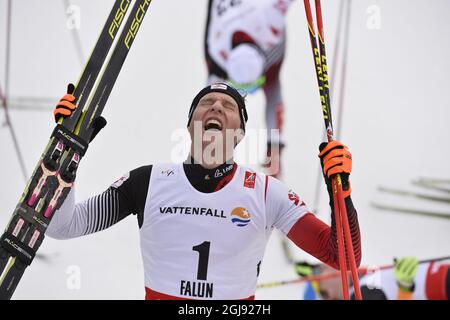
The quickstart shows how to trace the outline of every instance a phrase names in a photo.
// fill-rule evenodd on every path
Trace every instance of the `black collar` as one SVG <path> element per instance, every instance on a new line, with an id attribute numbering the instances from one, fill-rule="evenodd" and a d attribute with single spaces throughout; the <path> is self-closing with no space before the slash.
<path id="1" fill-rule="evenodd" d="M 231 179 L 230 175 L 234 174 L 236 165 L 234 162 L 226 163 L 222 164 L 217 167 L 212 169 L 208 169 L 203 167 L 199 164 L 195 162 L 192 157 L 186 160 L 183 164 L 183 168 L 188 179 L 193 186 L 198 190 L 202 192 L 208 193 L 216 191 L 218 185 L 224 178 Z M 223 184 L 222 187 L 225 185 L 227 184 Z"/>

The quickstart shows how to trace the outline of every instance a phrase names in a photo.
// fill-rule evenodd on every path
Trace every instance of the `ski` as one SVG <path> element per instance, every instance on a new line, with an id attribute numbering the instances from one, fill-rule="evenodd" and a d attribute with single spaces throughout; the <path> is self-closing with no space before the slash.
<path id="1" fill-rule="evenodd" d="M 450 185 L 450 179 L 438 178 L 422 177 L 418 180 L 424 183 L 437 184 L 445 184 Z"/>
<path id="2" fill-rule="evenodd" d="M 420 193 L 403 190 L 379 186 L 378 189 L 380 191 L 392 194 L 413 197 L 421 199 L 428 200 L 436 202 L 450 203 L 450 198 L 446 197 L 441 197 L 424 194 Z"/>
<path id="3" fill-rule="evenodd" d="M 408 208 L 404 208 L 387 205 L 375 203 L 372 202 L 371 205 L 373 207 L 382 210 L 390 211 L 400 213 L 410 214 L 431 217 L 439 218 L 450 219 L 450 213 L 421 210 Z"/>
<path id="4" fill-rule="evenodd" d="M 441 183 L 437 183 L 431 182 L 427 180 L 420 179 L 418 180 L 412 181 L 412 184 L 419 186 L 423 188 L 435 190 L 442 192 L 450 193 L 450 189 L 449 188 L 445 188 L 440 185 L 442 185 Z"/>
<path id="5" fill-rule="evenodd" d="M 0 240 L 0 299 L 10 299 L 16 288 L 25 270 L 32 262 L 45 237 L 45 232 L 56 210 L 61 206 L 71 189 L 73 185 L 80 160 L 86 153 L 93 131 L 92 122 L 101 115 L 112 89 L 151 2 L 151 0 L 137 0 L 132 9 L 105 68 L 105 61 L 131 3 L 131 0 L 116 0 L 89 59 L 82 73 L 73 93 L 77 99 L 76 103 L 77 107 L 71 116 L 61 121 L 57 124 L 41 157 L 16 207 L 5 231 Z M 97 79 L 103 67 L 103 71 L 99 80 Z"/>

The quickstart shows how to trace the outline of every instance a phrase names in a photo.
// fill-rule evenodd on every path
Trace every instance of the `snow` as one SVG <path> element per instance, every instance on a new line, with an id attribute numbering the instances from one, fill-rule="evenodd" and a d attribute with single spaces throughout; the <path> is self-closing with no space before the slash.
<path id="1" fill-rule="evenodd" d="M 410 181 L 421 176 L 449 178 L 450 134 L 450 104 L 445 95 L 449 88 L 450 23 L 447 17 L 450 5 L 446 0 L 425 1 L 415 0 L 359 0 L 353 2 L 347 81 L 347 89 L 342 139 L 353 152 L 354 165 L 351 177 L 354 202 L 359 214 L 363 241 L 363 264 L 388 264 L 395 257 L 409 255 L 426 258 L 450 254 L 450 220 L 405 215 L 376 210 L 369 205 L 372 201 L 422 209 L 442 209 L 448 213 L 448 207 L 427 201 L 389 195 L 377 191 L 378 185 L 413 190 Z M 104 190 L 125 172 L 145 164 L 171 161 L 178 131 L 184 129 L 191 100 L 206 80 L 202 41 L 207 1 L 153 1 L 149 11 L 112 93 L 104 113 L 109 123 L 91 146 L 80 167 L 77 182 L 77 199 L 81 201 Z M 137 221 L 130 217 L 106 231 L 78 239 L 62 241 L 47 238 L 39 251 L 46 259 L 36 259 L 26 272 L 14 296 L 18 299 L 143 299 L 143 271 L 140 254 Z M 81 68 L 70 32 L 67 28 L 63 2 L 43 0 L 36 2 L 13 2 L 12 47 L 9 92 L 11 97 L 26 96 L 55 97 L 55 102 L 64 92 L 68 81 L 76 82 Z M 284 156 L 284 180 L 309 204 L 313 204 L 318 162 L 317 149 L 322 137 L 323 123 L 302 2 L 296 0 L 288 15 L 288 51 L 282 72 L 283 90 L 286 105 L 285 134 L 287 146 Z M 51 105 L 47 112 L 11 110 L 11 118 L 30 174 L 53 128 Z M 5 226 L 24 187 L 24 183 L 7 126 L 0 128 L 0 173 L 3 182 L 0 186 L 0 226 Z M 113 1 L 78 0 L 71 2 L 81 8 L 80 35 L 84 52 L 87 57 Z M 294 269 L 288 265 L 281 249 L 280 236 L 274 233 L 268 245 L 259 282 L 294 279 Z M 332 61 L 338 3 L 324 0 L 323 7 L 329 66 Z M 264 129 L 263 95 L 259 93 L 248 98 L 249 128 Z M 299 299 L 301 291 L 300 285 L 257 290 L 257 299 Z M 371 5 L 381 9 L 381 30 L 367 29 L 368 9 Z M 5 26 L 0 29 L 0 63 L 5 61 Z M 327 200 L 323 193 L 318 217 L 328 221 Z M 0 3 L 0 21 L 6 21 L 6 0 Z M 300 259 L 313 259 L 292 246 L 295 255 Z M 0 68 L 0 83 L 4 89 L 5 68 Z M 259 149 L 261 161 L 264 150 Z"/>

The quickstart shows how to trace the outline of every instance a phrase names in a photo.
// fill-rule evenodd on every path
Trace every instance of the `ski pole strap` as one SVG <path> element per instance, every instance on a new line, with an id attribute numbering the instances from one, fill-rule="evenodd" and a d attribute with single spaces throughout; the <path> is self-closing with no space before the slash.
<path id="1" fill-rule="evenodd" d="M 16 257 L 26 265 L 30 265 L 35 257 L 36 251 L 32 249 L 20 241 L 21 240 L 8 232 L 5 232 L 2 236 L 0 241 L 0 245 L 12 255 Z"/>
<path id="2" fill-rule="evenodd" d="M 86 152 L 88 148 L 88 142 L 87 142 L 79 137 L 62 125 L 58 124 L 55 128 L 51 136 L 58 139 L 62 142 L 74 150 L 82 157 Z"/>

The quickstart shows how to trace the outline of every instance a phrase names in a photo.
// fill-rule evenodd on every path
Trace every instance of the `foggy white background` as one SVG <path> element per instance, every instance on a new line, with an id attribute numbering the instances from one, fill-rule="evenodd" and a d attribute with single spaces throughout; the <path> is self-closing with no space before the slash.
<path id="1" fill-rule="evenodd" d="M 389 264 L 394 256 L 414 255 L 421 259 L 450 254 L 450 220 L 412 216 L 379 211 L 370 206 L 371 201 L 407 207 L 448 212 L 450 207 L 399 196 L 389 196 L 376 190 L 379 185 L 416 190 L 409 182 L 420 176 L 450 178 L 450 144 L 450 103 L 448 99 L 450 62 L 450 0 L 354 0 L 352 10 L 346 100 L 341 139 L 353 153 L 354 165 L 351 177 L 354 202 L 359 214 L 363 248 L 363 264 Z M 171 141 L 172 132 L 185 126 L 191 100 L 207 79 L 203 55 L 203 39 L 207 0 L 169 1 L 153 0 L 149 10 L 104 111 L 108 124 L 92 144 L 79 169 L 77 181 L 77 200 L 81 201 L 104 190 L 122 174 L 141 165 L 171 161 L 171 152 L 177 141 Z M 39 250 L 46 259 L 36 259 L 26 272 L 13 298 L 18 299 L 141 299 L 145 296 L 136 217 L 132 216 L 103 232 L 78 239 L 59 241 L 47 238 Z M 81 68 L 67 20 L 65 2 L 57 0 L 14 0 L 12 12 L 11 54 L 9 96 L 55 97 L 55 101 L 65 93 L 67 83 L 77 81 Z M 318 165 L 317 150 L 322 138 L 323 122 L 302 1 L 296 0 L 290 9 L 287 20 L 288 46 L 282 77 L 286 110 L 285 127 L 284 180 L 312 207 Z M 46 143 L 54 125 L 51 104 L 47 112 L 9 110 L 30 175 Z M 4 228 L 25 185 L 7 126 L 1 126 L 0 131 L 0 227 Z M 87 58 L 114 1 L 79 0 L 71 2 L 81 8 L 81 38 L 84 54 Z M 295 279 L 294 269 L 288 265 L 281 249 L 279 234 L 274 233 L 268 245 L 259 282 Z M 331 67 L 339 1 L 323 0 L 323 8 L 328 60 Z M 248 98 L 249 128 L 264 129 L 264 96 L 259 93 Z M 258 299 L 300 299 L 301 285 L 292 285 L 278 288 L 257 290 Z M 0 83 L 5 89 L 6 0 L 0 0 Z M 370 29 L 366 26 L 370 16 L 367 9 L 376 5 L 381 14 L 380 29 Z M 67 284 L 74 271 L 80 271 L 80 288 L 71 289 Z M 324 194 L 319 213 L 320 218 L 328 221 L 327 198 Z M 292 248 L 299 259 L 312 259 L 299 250 Z M 5 119 L 2 109 L 0 113 L 1 124 Z"/>

